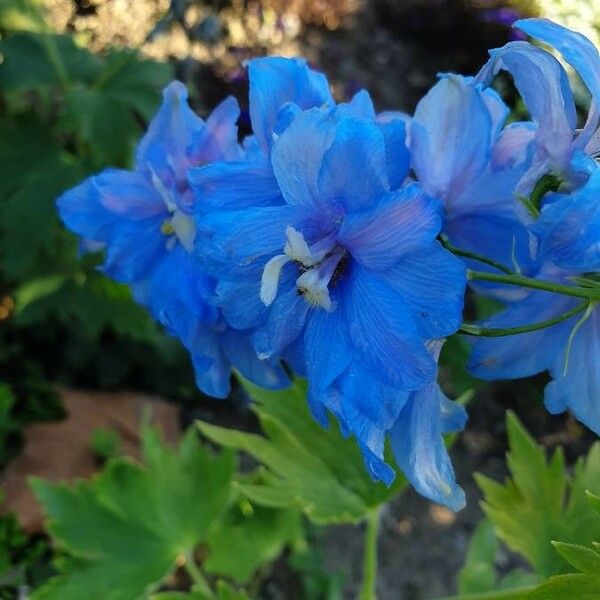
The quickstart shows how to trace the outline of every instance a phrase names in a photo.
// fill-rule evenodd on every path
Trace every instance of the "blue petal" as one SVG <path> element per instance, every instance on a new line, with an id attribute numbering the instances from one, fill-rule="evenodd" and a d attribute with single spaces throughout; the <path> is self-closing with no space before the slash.
<path id="1" fill-rule="evenodd" d="M 280 207 L 258 207 L 237 211 L 225 211 L 196 216 L 197 227 L 196 250 L 200 258 L 218 275 L 223 273 L 222 269 L 239 272 L 258 274 L 258 280 L 267 260 L 276 254 L 281 254 L 286 242 L 286 229 L 288 225 L 303 231 L 310 231 L 306 211 L 299 207 L 285 205 Z"/>
<path id="2" fill-rule="evenodd" d="M 163 102 L 158 112 L 151 122 L 145 135 L 139 144 L 136 154 L 136 170 L 150 175 L 153 171 L 166 185 L 175 187 L 178 182 L 185 182 L 189 167 L 194 166 L 191 160 L 190 151 L 196 139 L 204 136 L 206 124 L 190 108 L 187 101 L 188 93 L 184 85 L 177 81 L 173 81 L 163 92 Z"/>
<path id="3" fill-rule="evenodd" d="M 523 274 L 531 274 L 536 270 L 538 262 L 532 255 L 532 235 L 512 211 L 499 208 L 495 210 L 492 208 L 471 213 L 465 213 L 461 212 L 446 220 L 444 230 L 452 244 L 462 249 L 483 255 Z M 464 260 L 470 268 L 498 273 L 497 269 L 480 262 L 469 259 Z M 484 289 L 492 289 L 485 285 Z M 481 286 L 481 281 L 476 283 Z"/>
<path id="4" fill-rule="evenodd" d="M 491 58 L 477 76 L 476 80 L 487 86 L 498 72 L 503 69 L 509 72 L 530 113 L 533 120 L 538 126 L 537 140 L 540 151 L 539 161 L 548 160 L 547 166 L 536 165 L 543 172 L 551 168 L 564 169 L 569 162 L 574 129 L 576 124 L 576 111 L 566 72 L 557 60 L 550 54 L 528 43 L 518 41 L 509 43 L 503 47 L 490 52 Z"/>
<path id="5" fill-rule="evenodd" d="M 266 358 L 276 358 L 301 335 L 310 309 L 309 305 L 302 296 L 297 293 L 296 286 L 294 285 L 285 292 L 281 291 L 271 307 L 266 324 L 254 333 L 252 339 L 258 355 L 261 359 Z"/>
<path id="6" fill-rule="evenodd" d="M 238 143 L 238 129 L 236 124 L 240 114 L 240 110 L 237 100 L 230 96 L 221 102 L 213 111 L 207 119 L 203 137 L 196 138 L 191 145 L 189 153 L 192 164 L 197 165 L 218 160 L 234 160 L 241 157 L 241 149 Z"/>
<path id="7" fill-rule="evenodd" d="M 305 354 L 307 374 L 312 386 L 325 391 L 346 368 L 352 360 L 352 344 L 344 318 L 343 310 L 335 310 L 330 313 L 323 310 L 316 310 L 309 320 L 305 331 Z"/>
<path id="8" fill-rule="evenodd" d="M 373 371 L 373 376 L 380 379 L 387 384 L 401 390 L 411 390 L 418 389 L 432 380 L 435 375 L 435 364 L 426 350 L 409 306 L 401 295 L 379 278 L 365 269 L 355 264 L 349 266 L 348 291 L 342 301 L 352 341 L 356 351 L 355 358 Z"/>
<path id="9" fill-rule="evenodd" d="M 390 434 L 393 452 L 399 466 L 413 486 L 420 494 L 455 511 L 459 510 L 465 506 L 464 492 L 456 483 L 452 466 L 442 435 L 443 431 L 442 409 L 447 402 L 437 384 L 433 383 L 421 390 L 413 393 L 401 413 Z"/>
<path id="10" fill-rule="evenodd" d="M 334 105 L 327 80 L 323 74 L 310 70 L 303 59 L 290 59 L 279 57 L 268 57 L 250 61 L 249 68 L 250 90 L 249 94 L 250 108 L 250 116 L 253 130 L 264 152 L 268 155 L 273 141 L 273 132 L 276 126 L 280 107 L 291 101 L 303 109 Z"/>
<path id="11" fill-rule="evenodd" d="M 290 381 L 279 361 L 273 361 L 259 360 L 250 338 L 249 332 L 241 332 L 230 329 L 222 335 L 222 341 L 226 355 L 233 366 L 240 371 L 243 376 L 256 385 L 269 389 L 281 389 L 290 385 Z"/>
<path id="12" fill-rule="evenodd" d="M 168 216 L 164 202 L 144 176 L 138 173 L 113 169 L 108 169 L 97 175 L 89 178 L 76 187 L 65 192 L 56 202 L 61 218 L 67 227 L 82 237 L 101 242 L 110 242 L 121 224 L 129 221 L 134 222 L 163 215 Z"/>
<path id="13" fill-rule="evenodd" d="M 260 299 L 260 275 L 246 278 L 238 277 L 231 280 L 224 277 L 220 278 L 216 290 L 219 304 L 228 323 L 236 329 L 246 329 L 254 327 L 264 321 L 268 309 Z"/>
<path id="14" fill-rule="evenodd" d="M 400 187 L 408 174 L 410 163 L 410 154 L 406 142 L 406 125 L 403 120 L 396 118 L 385 122 L 377 123 L 384 137 L 386 162 L 387 173 L 391 190 L 395 190 Z"/>
<path id="15" fill-rule="evenodd" d="M 557 353 L 563 354 L 567 338 L 578 317 L 575 316 L 561 324 L 532 332 L 503 337 L 478 338 L 474 343 L 468 366 L 469 373 L 484 380 L 503 379 L 513 379 L 534 375 L 552 367 Z M 486 327 L 505 328 L 531 324 L 553 318 L 575 307 L 578 301 L 571 298 L 558 296 L 550 297 L 546 292 L 532 292 L 522 299 L 509 305 L 506 309 L 481 324 Z"/>
<path id="16" fill-rule="evenodd" d="M 555 349 L 557 355 L 555 363 L 551 369 L 553 380 L 545 389 L 545 404 L 549 411 L 554 414 L 562 412 L 568 408 L 578 420 L 600 435 L 600 312 L 596 308 L 585 323 L 580 327 L 573 338 L 570 350 L 566 373 L 565 372 L 565 345 Z"/>
<path id="17" fill-rule="evenodd" d="M 432 195 L 446 199 L 450 199 L 459 195 L 486 164 L 488 159 L 493 122 L 489 110 L 479 89 L 459 76 L 446 75 L 436 84 L 418 104 L 411 125 L 411 140 L 410 144 L 413 168 L 426 191 Z"/>
<path id="18" fill-rule="evenodd" d="M 441 225 L 441 207 L 439 202 L 426 195 L 419 184 L 414 183 L 390 194 L 381 197 L 379 202 L 365 210 L 351 214 L 344 219 L 339 232 L 339 240 L 349 251 L 355 260 L 370 269 L 381 270 L 388 268 L 396 263 L 404 256 L 420 248 L 427 248 L 440 231 Z"/>
<path id="19" fill-rule="evenodd" d="M 197 386 L 201 391 L 210 396 L 224 399 L 228 397 L 231 391 L 230 378 L 231 380 L 231 366 L 219 344 L 215 333 L 213 344 L 215 346 L 211 349 L 215 354 L 211 357 L 212 361 L 207 368 L 207 357 L 209 350 L 205 344 L 199 352 L 192 351 L 191 354 L 195 372 Z"/>
<path id="20" fill-rule="evenodd" d="M 584 131 L 578 140 L 578 144 L 585 145 L 596 129 L 600 116 L 600 55 L 598 50 L 590 40 L 583 35 L 547 19 L 528 19 L 516 21 L 513 25 L 530 36 L 538 39 L 550 45 L 560 52 L 581 78 L 592 94 L 592 105 Z"/>
<path id="21" fill-rule="evenodd" d="M 375 109 L 371 98 L 369 94 L 366 90 L 362 89 L 355 94 L 347 105 L 350 114 L 355 117 L 369 121 L 374 121 L 376 117 Z"/>
<path id="22" fill-rule="evenodd" d="M 320 197 L 326 200 L 341 199 L 345 207 L 350 211 L 368 207 L 389 189 L 386 166 L 385 144 L 383 135 L 375 124 L 351 118 L 343 118 L 336 124 L 334 141 L 324 155 L 318 179 L 318 186 Z"/>
<path id="23" fill-rule="evenodd" d="M 239 161 L 223 162 L 216 162 L 203 167 L 189 170 L 189 181 L 195 196 L 196 204 L 196 210 L 201 212 L 215 210 L 235 210 L 255 206 L 267 206 L 283 204 L 283 198 L 269 160 L 262 155 Z"/>
<path id="24" fill-rule="evenodd" d="M 552 202 L 543 206 L 540 218 L 533 224 L 532 231 L 541 238 L 540 251 L 541 256 L 551 260 L 559 266 L 582 272 L 599 271 L 600 265 L 600 168 L 596 168 L 584 186 L 570 194 L 555 194 Z"/>
<path id="25" fill-rule="evenodd" d="M 466 270 L 463 262 L 441 247 L 435 240 L 428 247 L 407 255 L 382 275 L 388 285 L 395 290 L 410 307 L 413 313 L 413 317 L 422 336 L 426 338 L 440 338 L 454 333 L 461 324 L 466 280 Z"/>
<path id="26" fill-rule="evenodd" d="M 316 208 L 323 202 L 317 187 L 317 183 L 324 155 L 332 144 L 335 136 L 335 120 L 333 116 L 326 114 L 314 108 L 298 116 L 279 138 L 273 147 L 271 157 L 273 170 L 287 204 Z"/>

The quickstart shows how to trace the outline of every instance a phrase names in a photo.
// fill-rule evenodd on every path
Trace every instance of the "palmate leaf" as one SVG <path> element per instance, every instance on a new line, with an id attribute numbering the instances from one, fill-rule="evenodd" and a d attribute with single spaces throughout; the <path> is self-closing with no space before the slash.
<path id="1" fill-rule="evenodd" d="M 408 484 L 400 472 L 393 486 L 389 489 L 381 483 L 374 483 L 367 473 L 361 454 L 354 440 L 344 439 L 336 423 L 332 423 L 327 431 L 322 429 L 311 416 L 306 401 L 306 387 L 304 382 L 297 380 L 289 389 L 278 391 L 267 391 L 243 381 L 244 386 L 255 401 L 254 409 L 260 420 L 265 436 L 227 429 L 200 422 L 199 427 L 204 435 L 218 444 L 247 452 L 263 465 L 261 484 L 249 484 L 239 481 L 236 485 L 250 501 L 271 508 L 297 507 L 316 523 L 358 522 L 370 511 L 396 494 Z"/>
<path id="2" fill-rule="evenodd" d="M 569 566 L 563 557 L 555 551 L 552 545 L 553 540 L 587 545 L 600 538 L 600 521 L 590 504 L 586 501 L 584 490 L 600 491 L 600 444 L 594 444 L 586 459 L 577 462 L 571 479 L 567 476 L 562 451 L 558 449 L 548 461 L 544 452 L 527 433 L 514 415 L 509 413 L 507 417 L 507 425 L 510 449 L 507 462 L 512 477 L 502 484 L 479 475 L 477 481 L 484 494 L 483 510 L 493 524 L 497 534 L 511 549 L 520 553 L 530 562 L 535 571 L 542 579 L 569 571 Z"/>
<path id="3" fill-rule="evenodd" d="M 112 50 L 105 60 L 101 70 L 97 74 L 93 85 L 86 87 L 75 86 L 66 93 L 64 111 L 60 124 L 62 129 L 75 134 L 89 149 L 95 156 L 99 165 L 111 164 L 124 167 L 129 166 L 135 144 L 142 133 L 142 123 L 151 119 L 160 102 L 161 91 L 173 77 L 172 69 L 169 64 L 146 60 L 142 60 L 136 52 L 131 50 Z"/>
<path id="4" fill-rule="evenodd" d="M 527 595 L 525 600 L 597 600 L 600 596 L 600 555 L 598 551 L 600 544 L 594 542 L 594 549 L 582 545 L 566 543 L 561 541 L 553 544 L 557 552 L 571 567 L 576 569 L 579 573 L 554 576 Z M 582 500 L 596 512 L 600 514 L 600 497 L 588 492 L 586 501 L 585 494 L 580 494 Z M 596 513 L 596 519 L 600 524 L 600 519 Z"/>
<path id="5" fill-rule="evenodd" d="M 207 535 L 208 555 L 202 566 L 207 573 L 230 577 L 239 583 L 246 583 L 259 567 L 277 558 L 287 546 L 295 546 L 304 544 L 303 529 L 301 515 L 297 509 L 275 510 L 252 505 L 243 497 L 237 499 L 230 508 L 219 517 Z"/>
<path id="6" fill-rule="evenodd" d="M 71 487 L 33 480 L 33 488 L 49 519 L 49 532 L 67 555 L 57 562 L 58 575 L 33 593 L 32 600 L 132 600 L 144 598 L 176 565 L 178 559 L 206 537 L 210 525 L 226 504 L 235 463 L 233 455 L 227 452 L 215 457 L 201 446 L 193 429 L 184 437 L 177 452 L 163 446 L 155 429 L 146 429 L 143 433 L 143 452 L 146 466 L 142 467 L 126 459 L 117 459 L 110 462 L 104 471 L 87 482 L 80 482 Z"/>

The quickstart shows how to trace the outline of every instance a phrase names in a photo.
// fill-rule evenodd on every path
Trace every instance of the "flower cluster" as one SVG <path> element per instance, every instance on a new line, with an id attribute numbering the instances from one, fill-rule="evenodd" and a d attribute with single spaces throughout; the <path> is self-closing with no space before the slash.
<path id="1" fill-rule="evenodd" d="M 482 327 L 527 329 L 512 336 L 476 340 L 471 359 L 472 372 L 484 378 L 520 377 L 548 369 L 553 377 L 545 398 L 552 412 L 569 408 L 585 423 L 600 433 L 600 366 L 595 358 L 600 347 L 600 314 L 594 310 L 600 291 L 600 172 L 595 157 L 600 150 L 600 56 L 588 39 L 547 21 L 529 20 L 517 24 L 524 32 L 554 46 L 577 71 L 592 94 L 592 107 L 583 129 L 576 129 L 575 105 L 564 68 L 553 55 L 527 42 L 512 42 L 495 51 L 476 78 L 445 73 L 418 105 L 413 116 L 392 112 L 377 114 L 367 91 L 359 91 L 347 104 L 334 101 L 326 78 L 300 59 L 262 58 L 249 61 L 249 107 L 253 134 L 239 142 L 235 123 L 240 113 L 235 99 L 226 99 L 205 122 L 190 111 L 184 86 L 175 82 L 165 90 L 163 104 L 138 147 L 134 171 L 106 170 L 64 194 L 57 202 L 63 222 L 80 236 L 106 248 L 105 273 L 131 287 L 135 298 L 191 351 L 199 387 L 210 396 L 227 397 L 232 366 L 257 385 L 273 389 L 287 386 L 289 370 L 308 379 L 308 401 L 314 417 L 325 426 L 332 413 L 346 434 L 355 436 L 372 477 L 390 484 L 395 476 L 385 447 L 420 494 L 458 510 L 465 496 L 456 482 L 442 434 L 462 429 L 467 417 L 463 407 L 446 398 L 436 382 L 438 357 L 444 338 L 460 329 L 467 272 L 474 291 L 505 301 L 507 307 Z M 509 109 L 489 85 L 499 69 L 510 72 L 532 118 L 508 123 Z M 541 319 L 546 327 L 520 327 Z"/>

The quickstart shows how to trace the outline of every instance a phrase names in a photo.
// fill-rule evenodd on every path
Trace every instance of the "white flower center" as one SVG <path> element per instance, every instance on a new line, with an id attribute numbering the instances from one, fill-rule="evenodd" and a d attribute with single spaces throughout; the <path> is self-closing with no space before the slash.
<path id="1" fill-rule="evenodd" d="M 332 302 L 329 293 L 329 284 L 341 260 L 346 256 L 346 251 L 336 245 L 335 235 L 331 234 L 310 246 L 306 242 L 303 235 L 290 225 L 286 229 L 287 240 L 284 249 L 284 253 L 271 258 L 265 265 L 262 276 L 260 294 L 261 301 L 267 306 L 271 306 L 277 295 L 278 285 L 282 269 L 289 262 L 297 262 L 301 272 L 296 281 L 297 292 L 302 295 L 308 304 L 314 307 L 318 306 L 331 313 L 335 308 L 335 302 Z"/>
<path id="2" fill-rule="evenodd" d="M 167 236 L 166 248 L 171 251 L 176 245 L 178 241 L 189 254 L 193 251 L 196 228 L 194 219 L 179 209 L 171 192 L 163 183 L 150 164 L 149 166 L 154 187 L 160 195 L 170 215 L 162 224 L 160 229 L 162 234 Z"/>

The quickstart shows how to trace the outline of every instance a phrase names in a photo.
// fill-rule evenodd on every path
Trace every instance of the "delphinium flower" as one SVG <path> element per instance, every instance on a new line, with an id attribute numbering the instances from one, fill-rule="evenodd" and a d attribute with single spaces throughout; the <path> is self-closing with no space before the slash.
<path id="1" fill-rule="evenodd" d="M 516 50 L 506 47 L 492 53 L 492 61 L 482 72 L 484 81 L 500 67 L 510 70 L 533 118 L 537 122 L 535 167 L 527 176 L 530 180 L 551 174 L 562 183 L 557 192 L 544 192 L 530 207 L 529 229 L 535 235 L 538 265 L 534 276 L 538 281 L 569 287 L 561 291 L 575 295 L 551 295 L 545 291 L 528 290 L 519 301 L 509 302 L 505 310 L 483 324 L 493 328 L 510 328 L 551 320 L 559 321 L 546 328 L 513 336 L 477 340 L 469 365 L 475 375 L 487 379 L 523 377 L 548 370 L 553 380 L 545 389 L 545 404 L 552 413 L 559 413 L 569 408 L 578 419 L 600 434 L 600 315 L 598 307 L 600 299 L 600 169 L 595 160 L 600 144 L 598 134 L 600 91 L 600 57 L 593 45 L 581 35 L 545 20 L 527 20 L 516 24 L 524 31 L 554 46 L 571 63 L 591 92 L 592 105 L 583 129 L 576 131 L 572 98 L 562 69 L 551 55 L 524 42 Z M 539 69 L 527 70 L 528 61 L 538 61 Z M 551 63 L 553 68 L 541 68 Z"/>
<path id="2" fill-rule="evenodd" d="M 569 190 L 582 184 L 586 176 L 585 157 L 591 158 L 600 151 L 600 133 L 598 129 L 600 118 L 600 63 L 597 50 L 591 42 L 582 35 L 546 19 L 528 19 L 515 22 L 515 28 L 554 47 L 576 71 L 591 93 L 592 101 L 587 120 L 582 129 L 578 129 L 575 104 L 566 71 L 552 54 L 526 41 L 511 42 L 503 47 L 490 52 L 491 58 L 476 77 L 478 82 L 488 86 L 499 71 L 504 70 L 510 73 L 536 127 L 534 156 L 531 166 L 519 184 L 517 191 L 525 196 L 529 195 L 542 176 L 552 174 Z"/>
<path id="3" fill-rule="evenodd" d="M 257 85 L 254 73 L 280 69 L 282 59 L 264 59 L 250 67 L 251 120 L 260 146 L 261 171 L 256 171 L 256 153 L 248 151 L 247 162 L 216 164 L 192 171 L 191 182 L 201 198 L 215 190 L 210 202 L 198 206 L 196 251 L 218 278 L 217 294 L 229 323 L 241 329 L 254 328 L 252 339 L 261 359 L 283 358 L 309 382 L 309 403 L 316 418 L 326 425 L 328 409 L 337 417 L 344 431 L 356 437 L 371 475 L 390 484 L 395 473 L 383 458 L 385 439 L 391 435 L 396 460 L 419 492 L 454 508 L 461 508 L 465 496 L 456 484 L 441 433 L 464 425 L 464 410 L 444 397 L 435 383 L 440 338 L 452 333 L 460 326 L 465 282 L 465 265 L 436 242 L 441 226 L 441 204 L 409 177 L 404 120 L 388 118 L 378 123 L 369 95 L 361 91 L 350 103 L 336 106 L 310 97 L 306 101 L 300 88 L 280 90 L 283 81 L 266 76 Z M 214 179 L 236 168 L 238 180 Z M 234 202 L 237 193 L 243 203 Z"/>
<path id="4" fill-rule="evenodd" d="M 194 204 L 202 200 L 193 196 L 187 182 L 189 168 L 218 159 L 233 159 L 240 156 L 236 123 L 239 113 L 237 102 L 231 97 L 219 105 L 205 123 L 187 105 L 187 91 L 181 83 L 174 82 L 165 89 L 163 103 L 138 147 L 133 170 L 108 169 L 86 180 L 75 188 L 66 192 L 57 202 L 61 217 L 68 227 L 83 238 L 103 245 L 106 255 L 102 270 L 113 279 L 130 285 L 135 299 L 149 309 L 152 315 L 176 335 L 191 352 L 199 386 L 206 393 L 219 397 L 228 396 L 231 362 L 250 379 L 265 387 L 282 387 L 289 381 L 278 363 L 258 360 L 247 335 L 228 326 L 220 310 L 211 304 L 215 282 L 202 268 L 193 253 L 197 227 L 192 216 Z"/>
<path id="5" fill-rule="evenodd" d="M 464 250 L 493 259 L 522 273 L 529 273 L 534 266 L 530 250 L 531 234 L 518 217 L 516 207 L 515 188 L 531 165 L 535 128 L 531 122 L 514 122 L 504 127 L 510 111 L 494 90 L 484 88 L 472 79 L 448 73 L 430 90 L 418 104 L 414 115 L 410 122 L 410 143 L 411 163 L 418 180 L 429 194 L 443 201 L 444 213 L 443 232 L 452 244 Z M 483 270 L 494 270 L 487 265 L 466 259 L 470 267 Z"/>

